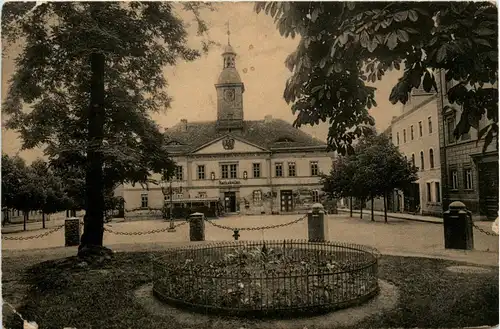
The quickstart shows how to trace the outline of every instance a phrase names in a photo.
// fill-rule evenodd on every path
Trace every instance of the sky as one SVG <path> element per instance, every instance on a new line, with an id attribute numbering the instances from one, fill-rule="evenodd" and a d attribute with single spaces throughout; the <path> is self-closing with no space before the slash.
<path id="1" fill-rule="evenodd" d="M 236 66 L 245 85 L 244 102 L 244 115 L 246 120 L 258 120 L 267 115 L 283 119 L 292 123 L 294 119 L 290 106 L 283 100 L 283 93 L 286 81 L 292 73 L 285 67 L 284 60 L 295 48 L 300 39 L 286 39 L 280 35 L 272 19 L 263 13 L 257 14 L 253 11 L 253 3 L 243 2 L 214 3 L 217 10 L 213 12 L 207 11 L 202 13 L 209 27 L 209 38 L 223 45 L 227 44 L 227 22 L 229 22 L 231 44 L 237 53 Z M 179 61 L 177 65 L 165 68 L 164 73 L 169 85 L 167 90 L 173 101 L 170 109 L 163 113 L 151 115 L 162 127 L 167 128 L 176 124 L 182 119 L 192 121 L 216 120 L 216 91 L 214 85 L 222 69 L 221 47 L 213 47 L 209 53 L 192 62 Z M 371 115 L 375 118 L 377 131 L 382 131 L 388 127 L 393 116 L 399 115 L 402 105 L 392 105 L 388 100 L 391 89 L 401 75 L 402 72 L 394 71 L 387 73 L 383 80 L 373 84 L 377 88 L 376 97 L 378 106 L 371 110 Z M 15 69 L 14 61 L 16 49 L 7 49 L 7 57 L 2 58 L 2 101 L 5 96 L 9 85 L 8 81 Z M 2 124 L 2 151 L 12 155 L 20 151 L 20 142 L 15 132 L 5 130 Z M 200 49 L 200 39 L 195 37 L 196 25 L 191 14 L 179 12 L 180 16 L 191 25 L 188 29 L 190 33 L 189 45 Z M 307 125 L 301 129 L 322 140 L 326 140 L 328 128 L 327 124 L 312 127 Z M 29 162 L 42 155 L 41 150 L 29 150 L 18 153 Z"/>

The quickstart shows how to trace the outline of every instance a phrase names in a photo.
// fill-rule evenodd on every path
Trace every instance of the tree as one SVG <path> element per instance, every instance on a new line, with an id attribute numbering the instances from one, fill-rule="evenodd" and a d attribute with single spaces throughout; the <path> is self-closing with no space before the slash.
<path id="1" fill-rule="evenodd" d="M 103 246 L 103 215 L 105 207 L 104 192 L 121 183 L 147 182 L 151 174 L 174 165 L 165 149 L 164 137 L 156 123 L 151 119 L 150 114 L 168 108 L 171 100 L 166 91 L 167 82 L 162 70 L 165 65 L 175 65 L 178 59 L 192 61 L 200 55 L 199 51 L 187 47 L 185 24 L 176 16 L 173 2 L 48 2 L 37 6 L 33 3 L 6 3 L 3 8 L 2 26 L 9 42 L 23 37 L 22 48 L 3 109 L 8 115 L 7 127 L 19 131 L 23 141 L 23 149 L 43 146 L 51 165 L 77 172 L 83 170 L 85 181 L 85 207 L 84 230 L 79 249 Z M 209 5 L 201 3 L 186 3 L 179 6 L 194 13 L 201 35 L 207 27 L 199 17 L 199 10 Z M 25 111 L 28 104 L 32 111 Z"/>
<path id="2" fill-rule="evenodd" d="M 402 76 L 392 90 L 389 100 L 394 104 L 398 102 L 407 103 L 411 90 L 422 85 L 426 91 L 437 90 L 436 74 L 444 70 L 446 83 L 453 82 L 457 85 L 446 91 L 449 101 L 462 109 L 461 119 L 454 132 L 456 136 L 467 133 L 471 127 L 478 128 L 479 119 L 485 114 L 491 123 L 479 132 L 479 136 L 485 139 L 485 150 L 495 137 L 498 149 L 498 88 L 491 86 L 498 82 L 498 16 L 496 4 L 489 2 L 276 2 L 260 2 L 254 7 L 257 12 L 263 11 L 273 17 L 282 36 L 293 37 L 300 34 L 300 43 L 294 52 L 287 58 L 286 64 L 293 73 L 286 85 L 284 97 L 297 115 L 294 125 L 312 124 L 328 121 L 330 125 L 328 143 L 331 148 L 342 154 L 353 152 L 352 142 L 366 133 L 366 126 L 375 124 L 367 110 L 377 105 L 375 98 L 375 88 L 366 84 L 380 80 L 388 70 L 403 70 Z"/>
<path id="3" fill-rule="evenodd" d="M 326 193 L 333 197 L 355 197 L 361 201 L 361 218 L 363 205 L 368 198 L 384 197 L 384 204 L 385 220 L 387 223 L 387 209 L 386 204 L 387 194 L 394 189 L 404 189 L 411 183 L 418 179 L 417 173 L 417 169 L 409 162 L 405 158 L 386 136 L 370 134 L 370 136 L 360 139 L 354 150 L 353 154 L 345 156 L 340 156 L 334 161 L 332 170 L 329 175 L 323 177 L 323 188 Z M 373 211 L 373 202 L 372 205 L 372 220 L 374 220 Z"/>
<path id="4" fill-rule="evenodd" d="M 42 224 L 45 229 L 45 215 L 55 213 L 66 209 L 68 202 L 68 197 L 65 193 L 63 182 L 60 177 L 56 176 L 53 170 L 50 168 L 48 163 L 41 159 L 37 159 L 30 165 L 37 188 L 40 190 L 40 201 L 36 210 L 41 210 L 42 214 Z"/>
<path id="5" fill-rule="evenodd" d="M 372 200 L 376 197 L 383 197 L 384 201 L 384 218 L 387 223 L 387 194 L 395 189 L 405 189 L 410 184 L 418 179 L 417 170 L 411 163 L 407 161 L 397 148 L 387 136 L 379 135 L 363 139 L 357 149 L 358 159 L 357 165 L 359 169 L 360 175 L 365 175 L 365 183 L 363 188 L 368 191 Z M 373 201 L 372 203 L 372 221 L 373 219 Z"/>

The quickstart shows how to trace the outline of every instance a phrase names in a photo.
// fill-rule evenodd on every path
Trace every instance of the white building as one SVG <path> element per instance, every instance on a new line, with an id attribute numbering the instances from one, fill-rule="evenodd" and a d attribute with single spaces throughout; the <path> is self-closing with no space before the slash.
<path id="1" fill-rule="evenodd" d="M 194 205 L 214 208 L 219 203 L 226 213 L 257 214 L 266 213 L 292 213 L 307 209 L 315 202 L 320 202 L 322 197 L 319 174 L 330 171 L 332 164 L 332 154 L 326 152 L 326 144 L 319 140 L 294 127 L 290 123 L 267 116 L 262 120 L 252 121 L 244 120 L 244 106 L 243 95 L 246 90 L 235 65 L 236 53 L 228 43 L 223 53 L 223 68 L 215 86 L 217 97 L 217 120 L 206 122 L 190 122 L 183 120 L 165 132 L 170 153 L 178 165 L 176 178 L 172 181 L 172 186 L 175 191 L 172 201 L 169 194 L 163 196 L 160 186 L 151 186 L 147 189 L 129 185 L 121 187 L 120 193 L 125 201 L 126 216 L 133 216 L 152 208 L 157 209 L 172 202 L 175 207 L 186 207 L 192 209 Z"/>
<path id="2" fill-rule="evenodd" d="M 441 178 L 441 169 L 439 141 L 438 112 L 437 93 L 428 93 L 421 89 L 417 89 L 412 92 L 410 99 L 402 108 L 402 112 L 400 116 L 393 118 L 390 129 L 391 129 L 392 141 L 399 149 L 418 169 L 418 179 L 405 195 L 402 191 L 397 192 L 394 202 L 394 210 L 399 211 L 417 212 L 424 215 L 440 215 L 442 211 Z"/>

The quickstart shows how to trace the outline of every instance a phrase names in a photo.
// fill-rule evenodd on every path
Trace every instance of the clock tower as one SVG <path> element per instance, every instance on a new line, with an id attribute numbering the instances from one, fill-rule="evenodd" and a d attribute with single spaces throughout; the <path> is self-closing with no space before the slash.
<path id="1" fill-rule="evenodd" d="M 224 49 L 222 54 L 223 60 L 223 69 L 215 86 L 217 93 L 217 127 L 222 130 L 231 130 L 241 129 L 243 126 L 244 115 L 243 114 L 243 101 L 244 85 L 241 80 L 240 76 L 235 66 L 236 54 L 228 39 L 228 44 Z"/>

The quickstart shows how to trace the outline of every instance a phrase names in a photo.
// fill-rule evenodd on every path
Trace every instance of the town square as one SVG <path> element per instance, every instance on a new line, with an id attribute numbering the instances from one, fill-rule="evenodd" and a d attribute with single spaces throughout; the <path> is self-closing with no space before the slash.
<path id="1" fill-rule="evenodd" d="M 220 328 L 226 329 L 290 328 L 471 328 L 499 326 L 498 136 L 498 11 L 496 3 L 486 2 L 256 2 L 10 2 L 2 9 L 2 328 Z"/>

